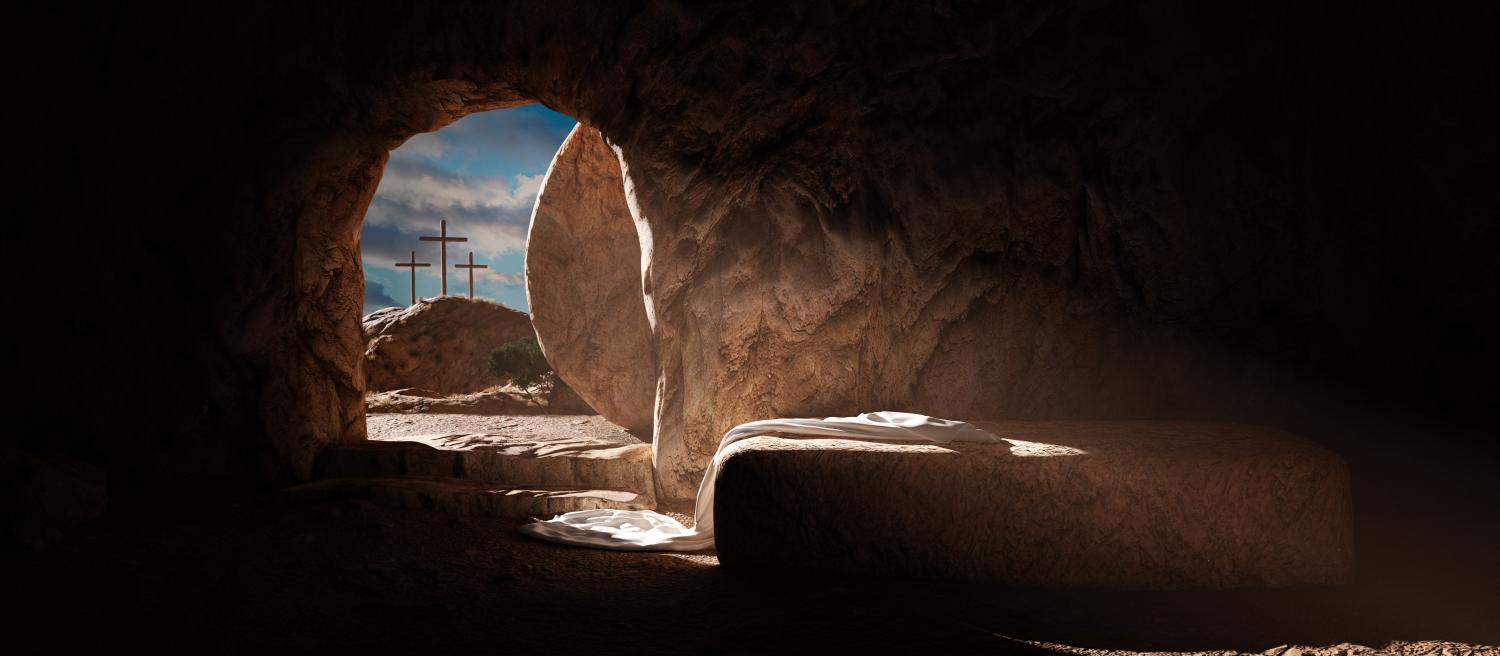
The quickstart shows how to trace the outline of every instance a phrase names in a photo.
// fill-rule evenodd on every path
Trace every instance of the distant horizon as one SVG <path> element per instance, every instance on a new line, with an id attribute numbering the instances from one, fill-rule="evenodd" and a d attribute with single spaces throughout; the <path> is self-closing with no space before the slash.
<path id="1" fill-rule="evenodd" d="M 417 270 L 417 298 L 440 296 L 439 244 L 418 240 L 423 235 L 438 235 L 440 221 L 447 220 L 449 236 L 467 237 L 469 242 L 448 244 L 448 296 L 469 296 L 467 271 L 453 267 L 474 252 L 474 262 L 491 268 L 475 270 L 475 296 L 528 313 L 523 276 L 525 239 L 532 208 L 551 159 L 577 121 L 540 105 L 526 106 L 471 114 L 438 131 L 416 135 L 393 151 L 361 227 L 361 255 L 366 286 L 362 317 L 385 307 L 408 307 L 411 295 L 409 270 L 393 266 L 416 252 L 417 261 L 432 265 Z"/>

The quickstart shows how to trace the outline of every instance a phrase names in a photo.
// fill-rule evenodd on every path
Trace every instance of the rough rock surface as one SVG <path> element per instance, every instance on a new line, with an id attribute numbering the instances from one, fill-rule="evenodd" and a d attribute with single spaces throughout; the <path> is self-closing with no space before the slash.
<path id="1" fill-rule="evenodd" d="M 555 371 L 591 406 L 613 422 L 633 430 L 651 431 L 658 374 L 656 352 L 642 292 L 640 241 L 627 203 L 618 158 L 596 129 L 579 124 L 562 144 L 548 171 L 532 214 L 526 249 L 526 279 L 528 300 L 538 340 Z"/>
<path id="2" fill-rule="evenodd" d="M 1354 567 L 1352 505 L 1347 468 L 1334 453 L 1279 430 L 1234 424 L 1170 422 L 976 422 L 1008 443 L 890 443 L 824 439 L 754 438 L 729 446 L 715 493 L 717 550 L 724 565 L 876 575 L 907 575 L 994 581 L 1030 587 L 1099 587 L 1149 589 L 1269 587 L 1346 583 Z"/>
<path id="3" fill-rule="evenodd" d="M 422 300 L 407 308 L 387 308 L 364 317 L 363 325 L 367 341 L 364 358 L 366 388 L 372 391 L 384 391 L 405 388 L 423 388 L 446 394 L 478 392 L 501 382 L 486 371 L 487 357 L 492 350 L 505 343 L 534 335 L 529 316 L 488 300 L 450 296 Z"/>

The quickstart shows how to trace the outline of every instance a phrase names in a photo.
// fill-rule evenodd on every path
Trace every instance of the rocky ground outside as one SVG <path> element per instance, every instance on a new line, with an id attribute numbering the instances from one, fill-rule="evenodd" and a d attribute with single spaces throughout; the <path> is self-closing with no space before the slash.
<path id="1" fill-rule="evenodd" d="M 529 394 L 512 387 L 493 387 L 484 391 L 447 394 L 422 388 L 407 388 L 366 394 L 367 413 L 398 413 L 411 414 L 434 413 L 480 415 L 577 414 L 594 414 L 593 410 L 574 392 L 565 386 L 560 386 L 555 390 L 534 390 Z"/>
<path id="2" fill-rule="evenodd" d="M 400 413 L 372 413 L 367 416 L 367 430 L 371 439 L 392 440 L 424 435 L 502 433 L 520 438 L 565 436 L 591 442 L 628 444 L 651 440 L 649 435 L 637 436 L 597 415 L 486 415 L 451 413 L 406 414 Z"/>

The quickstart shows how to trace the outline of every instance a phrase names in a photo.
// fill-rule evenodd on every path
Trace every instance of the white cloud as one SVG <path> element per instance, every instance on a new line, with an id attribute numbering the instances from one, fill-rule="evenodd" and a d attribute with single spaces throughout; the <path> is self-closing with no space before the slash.
<path id="1" fill-rule="evenodd" d="M 449 150 L 447 139 L 438 132 L 418 134 L 410 138 L 391 154 L 393 159 L 416 159 L 420 158 L 435 159 L 440 157 Z"/>
<path id="2" fill-rule="evenodd" d="M 491 268 L 480 270 L 476 273 L 476 279 L 500 284 L 504 285 L 525 287 L 525 277 L 523 273 L 504 273 Z"/>
<path id="3" fill-rule="evenodd" d="M 573 121 L 554 113 L 550 119 L 543 116 L 546 110 L 532 111 L 541 108 L 534 107 L 511 110 L 499 110 L 471 114 L 437 131 L 414 136 L 392 153 L 392 161 L 412 161 L 445 157 L 463 158 L 487 153 L 503 153 L 506 158 L 523 162 L 538 162 L 544 167 L 573 126 Z"/>
<path id="4" fill-rule="evenodd" d="M 518 175 L 511 178 L 469 178 L 427 165 L 390 162 L 365 218 L 367 250 L 383 255 L 400 254 L 418 246 L 417 236 L 436 234 L 440 220 L 447 219 L 449 235 L 469 238 L 466 244 L 450 244 L 450 253 L 472 251 L 485 257 L 494 257 L 507 252 L 523 250 L 531 211 L 541 185 L 542 175 Z M 399 248 L 387 248 L 381 237 L 382 232 L 395 239 L 387 241 L 410 241 Z"/>
<path id="5" fill-rule="evenodd" d="M 416 261 L 432 263 L 417 272 L 419 294 L 428 295 L 438 279 L 439 245 L 418 240 L 421 235 L 437 235 L 440 221 L 446 220 L 449 236 L 467 237 L 469 242 L 448 244 L 448 265 L 464 261 L 471 250 L 476 262 L 504 268 L 475 271 L 477 287 L 483 292 L 513 299 L 520 289 L 524 306 L 524 280 L 516 253 L 523 251 L 531 213 L 548 163 L 575 123 L 541 108 L 475 113 L 435 132 L 417 135 L 392 152 L 379 186 L 364 219 L 361 241 L 362 259 L 368 277 L 377 274 L 391 285 L 371 290 L 385 293 L 367 294 L 372 305 L 409 294 L 409 271 L 392 267 L 415 252 Z M 460 270 L 449 268 L 449 293 L 466 289 L 467 275 Z M 514 171 L 536 174 L 510 176 Z"/>

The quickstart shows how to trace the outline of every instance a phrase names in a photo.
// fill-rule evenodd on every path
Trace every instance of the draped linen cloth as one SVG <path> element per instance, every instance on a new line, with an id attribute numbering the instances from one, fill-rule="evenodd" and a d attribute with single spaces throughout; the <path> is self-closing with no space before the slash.
<path id="1" fill-rule="evenodd" d="M 767 435 L 798 438 L 826 438 L 927 441 L 943 443 L 956 441 L 999 442 L 999 438 L 968 423 L 902 412 L 883 411 L 866 413 L 853 417 L 831 417 L 823 419 L 782 418 L 749 422 L 735 427 L 724 435 L 704 475 L 695 501 L 695 525 L 691 529 L 669 516 L 647 510 L 598 509 L 565 513 L 548 520 L 539 520 L 521 526 L 522 533 L 539 539 L 565 544 L 623 551 L 696 551 L 714 548 L 713 514 L 715 482 L 727 447 L 740 440 Z"/>

